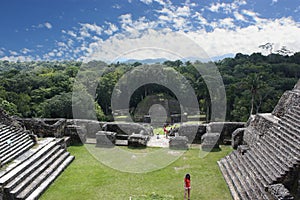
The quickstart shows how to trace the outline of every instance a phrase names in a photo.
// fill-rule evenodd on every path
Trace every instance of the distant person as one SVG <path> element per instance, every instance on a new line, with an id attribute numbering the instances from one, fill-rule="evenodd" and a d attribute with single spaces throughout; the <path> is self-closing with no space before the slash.
<path id="1" fill-rule="evenodd" d="M 163 130 L 166 137 L 167 138 L 168 138 L 168 134 L 167 125 L 164 125 L 164 126 Z"/>
<path id="2" fill-rule="evenodd" d="M 186 200 L 186 194 L 188 194 L 188 200 L 190 200 L 190 195 L 191 185 L 190 174 L 186 174 L 184 180 L 184 200 Z"/>

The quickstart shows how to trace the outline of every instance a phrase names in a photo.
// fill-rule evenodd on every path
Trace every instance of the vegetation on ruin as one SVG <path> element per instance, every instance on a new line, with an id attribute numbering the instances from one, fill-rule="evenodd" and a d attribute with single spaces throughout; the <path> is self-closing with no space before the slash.
<path id="1" fill-rule="evenodd" d="M 126 173 L 115 170 L 105 166 L 98 161 L 88 152 L 84 146 L 72 146 L 67 150 L 76 158 L 68 168 L 48 189 L 41 198 L 42 200 L 71 199 L 75 200 L 88 199 L 124 200 L 125 199 L 140 200 L 156 199 L 162 200 L 183 199 L 183 178 L 186 173 L 190 173 L 192 182 L 191 197 L 206 200 L 221 200 L 231 199 L 231 195 L 219 169 L 216 162 L 228 154 L 233 150 L 228 146 L 221 146 L 221 151 L 210 153 L 203 158 L 199 158 L 199 147 L 194 147 L 187 151 L 180 158 L 170 165 L 160 170 L 152 172 L 137 174 Z M 140 152 L 140 149 L 129 149 L 132 151 Z"/>
<path id="2" fill-rule="evenodd" d="M 72 91 L 75 89 L 82 91 L 73 100 L 79 104 L 76 104 L 80 110 L 90 110 L 87 104 L 81 103 L 83 100 L 88 101 L 95 101 L 94 106 L 96 109 L 96 117 L 100 120 L 109 120 L 112 118 L 111 113 L 111 98 L 112 92 L 116 84 L 125 73 L 142 64 L 137 62 L 132 64 L 120 63 L 108 64 L 98 61 L 93 61 L 87 64 L 73 61 L 42 61 L 18 62 L 0 61 L 0 106 L 6 110 L 11 114 L 23 117 L 57 117 L 72 118 Z M 271 54 L 265 57 L 259 53 L 254 53 L 251 55 L 237 54 L 234 58 L 228 58 L 215 62 L 222 76 L 226 90 L 227 100 L 227 121 L 246 121 L 251 113 L 265 112 L 269 112 L 273 109 L 283 92 L 291 89 L 300 77 L 300 52 L 290 56 L 277 54 Z M 184 76 L 193 88 L 198 99 L 202 115 L 209 114 L 210 106 L 210 97 L 203 79 L 194 67 L 195 63 L 190 62 L 172 61 L 166 61 L 160 65 L 174 69 Z M 158 94 L 162 94 L 176 98 L 173 93 L 166 88 L 158 85 L 150 84 L 138 89 L 131 98 L 130 105 L 130 111 L 133 116 L 138 105 L 147 95 Z M 94 82 L 87 78 L 85 84 L 89 85 L 98 84 L 95 91 L 89 91 L 80 83 L 74 86 L 74 82 L 79 70 L 84 73 L 80 75 L 88 77 L 94 74 L 92 69 L 99 69 L 102 74 L 97 76 Z M 93 118 L 93 113 L 85 113 L 84 117 L 89 118 Z M 203 65 L 208 65 L 213 63 L 200 63 Z"/>

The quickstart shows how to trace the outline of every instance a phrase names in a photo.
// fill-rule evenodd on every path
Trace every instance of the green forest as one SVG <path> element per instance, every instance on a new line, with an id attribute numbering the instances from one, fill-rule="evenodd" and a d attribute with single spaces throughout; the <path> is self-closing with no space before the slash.
<path id="1" fill-rule="evenodd" d="M 80 104 L 81 100 L 84 99 L 93 102 L 98 120 L 111 120 L 111 96 L 115 86 L 124 74 L 143 64 L 139 62 L 129 63 L 117 63 L 107 64 L 100 61 L 92 61 L 88 63 L 84 63 L 75 61 L 42 61 L 20 62 L 0 61 L 0 106 L 12 115 L 22 117 L 69 118 L 73 118 L 72 109 L 72 97 L 74 102 L 79 102 L 75 106 L 79 107 L 83 110 L 90 110 L 86 104 Z M 227 106 L 226 121 L 247 121 L 251 113 L 271 112 L 285 90 L 291 90 L 300 77 L 300 51 L 290 56 L 277 54 L 272 54 L 265 56 L 259 53 L 254 53 L 250 55 L 246 55 L 239 53 L 233 58 L 226 58 L 215 62 L 201 63 L 199 61 L 191 62 L 183 62 L 179 60 L 173 61 L 167 61 L 157 64 L 165 68 L 171 68 L 175 70 L 185 77 L 193 88 L 197 97 L 199 104 L 199 108 L 202 114 L 209 114 L 210 106 L 210 97 L 207 90 L 205 82 L 194 66 L 197 63 L 208 67 L 212 64 L 216 65 L 222 77 L 225 86 L 227 102 Z M 130 111 L 133 116 L 136 107 L 147 95 L 160 94 L 170 96 L 175 95 L 163 86 L 149 84 L 142 87 L 137 90 L 131 98 L 130 103 Z M 75 83 L 79 70 L 82 76 L 86 76 L 87 83 Z M 83 86 L 86 84 L 91 85 L 96 84 L 96 91 L 91 91 Z M 72 93 L 74 89 L 80 89 L 81 95 L 73 97 Z M 95 69 L 101 69 L 101 75 L 94 73 Z M 90 113 L 85 113 L 85 118 L 89 118 Z M 93 80 L 88 78 L 91 76 L 97 77 Z"/>

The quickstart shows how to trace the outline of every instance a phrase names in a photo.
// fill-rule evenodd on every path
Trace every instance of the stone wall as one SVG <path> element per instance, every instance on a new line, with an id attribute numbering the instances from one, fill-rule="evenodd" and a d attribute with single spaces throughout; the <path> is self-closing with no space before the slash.
<path id="1" fill-rule="evenodd" d="M 219 137 L 220 143 L 221 144 L 226 144 L 230 145 L 231 144 L 232 136 L 233 133 L 236 129 L 245 127 L 245 124 L 247 123 L 239 122 L 212 122 L 208 124 L 207 125 L 207 132 L 210 133 L 220 133 L 220 139 Z"/>
<path id="2" fill-rule="evenodd" d="M 134 134 L 150 135 L 151 136 L 153 135 L 153 131 L 150 125 L 144 125 L 136 123 L 132 123 L 114 122 L 106 122 L 102 127 L 103 130 L 105 131 L 116 132 L 118 137 L 118 135 L 127 135 L 129 135 L 127 136 Z"/>
<path id="3" fill-rule="evenodd" d="M 251 117 L 248 122 L 248 126 L 247 130 L 245 130 L 243 139 L 243 143 L 250 145 L 256 144 L 260 139 L 263 135 L 267 133 L 271 127 L 278 123 L 278 118 L 269 113 L 264 113 L 266 114 L 259 114 L 251 116 Z"/>
<path id="4" fill-rule="evenodd" d="M 64 136 L 64 131 L 67 124 L 67 120 L 62 118 L 53 119 L 43 118 L 21 118 L 23 119 L 18 119 L 26 128 L 26 129 L 31 131 L 36 135 L 40 137 L 55 137 L 59 138 Z"/>
<path id="5" fill-rule="evenodd" d="M 183 124 L 179 127 L 178 134 L 181 136 L 185 136 L 189 139 L 189 143 L 201 143 L 201 140 L 202 136 L 206 133 L 219 133 L 220 135 L 220 144 L 231 144 L 232 134 L 236 129 L 245 127 L 245 123 L 241 122 L 212 122 L 208 124 Z"/>
<path id="6" fill-rule="evenodd" d="M 96 138 L 96 134 L 98 131 L 102 131 L 102 129 L 103 125 L 107 122 L 102 122 L 94 120 L 75 119 L 70 119 L 68 120 L 67 121 L 68 125 L 74 125 L 79 126 L 84 128 L 86 132 L 86 136 L 90 138 Z"/>
<path id="7" fill-rule="evenodd" d="M 201 137 L 206 133 L 206 129 L 207 125 L 205 124 L 183 124 L 179 127 L 178 132 L 179 136 L 186 136 L 188 140 L 189 143 L 201 143 Z"/>
<path id="8" fill-rule="evenodd" d="M 283 94 L 278 103 L 274 109 L 272 113 L 274 115 L 278 117 L 282 117 L 287 111 L 289 109 L 293 106 L 300 106 L 300 79 L 292 91 L 287 91 Z"/>
<path id="9" fill-rule="evenodd" d="M 17 121 L 17 120 L 10 116 L 9 115 L 6 111 L 1 108 L 0 109 L 0 119 L 1 123 L 2 123 L 8 126 L 13 126 L 19 128 L 23 127 L 22 126 L 22 124 Z"/>

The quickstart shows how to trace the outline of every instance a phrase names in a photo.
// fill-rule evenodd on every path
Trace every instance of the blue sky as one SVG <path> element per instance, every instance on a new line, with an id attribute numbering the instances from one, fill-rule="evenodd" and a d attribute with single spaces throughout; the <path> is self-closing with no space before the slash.
<path id="1" fill-rule="evenodd" d="M 268 42 L 273 44 L 273 52 L 285 46 L 293 52 L 300 51 L 300 0 L 221 0 L 217 1 L 205 0 L 187 0 L 183 1 L 175 0 L 47 0 L 2 0 L 0 8 L 0 59 L 5 60 L 78 60 L 86 60 L 97 59 L 109 62 L 117 58 L 128 59 L 132 58 L 139 59 L 163 57 L 174 58 L 166 55 L 166 51 L 172 51 L 176 53 L 179 47 L 181 51 L 181 57 L 201 57 L 204 51 L 207 57 L 221 57 L 225 55 L 233 55 L 238 52 L 245 53 L 261 52 L 265 54 L 269 52 L 257 47 Z M 196 55 L 197 48 L 192 48 L 188 45 L 190 40 L 202 49 L 201 55 Z M 163 52 L 159 53 L 157 49 L 167 49 Z M 135 50 L 147 48 L 153 50 Z M 133 51 L 136 53 L 125 53 Z"/>

